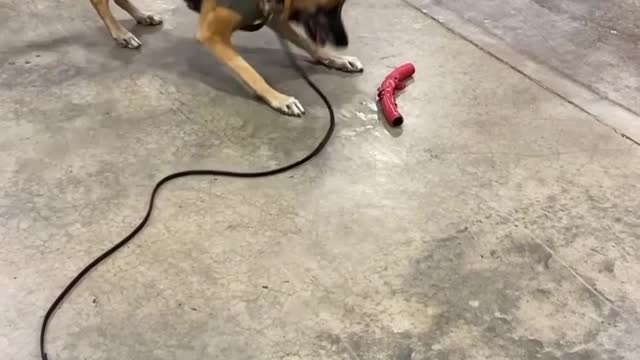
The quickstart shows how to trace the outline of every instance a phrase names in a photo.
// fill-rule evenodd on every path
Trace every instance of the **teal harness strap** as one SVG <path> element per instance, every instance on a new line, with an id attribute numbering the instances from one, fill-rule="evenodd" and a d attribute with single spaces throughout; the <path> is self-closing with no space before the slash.
<path id="1" fill-rule="evenodd" d="M 248 31 L 256 31 L 262 28 L 266 22 L 266 14 L 264 14 L 258 4 L 258 0 L 217 0 L 217 4 L 236 12 L 242 16 L 243 22 L 241 30 Z"/>

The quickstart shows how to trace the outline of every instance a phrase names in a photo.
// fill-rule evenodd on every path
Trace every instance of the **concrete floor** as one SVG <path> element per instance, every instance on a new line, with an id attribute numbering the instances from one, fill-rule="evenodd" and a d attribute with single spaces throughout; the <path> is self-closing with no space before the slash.
<path id="1" fill-rule="evenodd" d="M 337 134 L 321 157 L 299 170 L 274 178 L 253 180 L 187 179 L 175 182 L 162 191 L 150 226 L 133 243 L 90 275 L 58 312 L 49 330 L 50 359 L 353 359 L 603 360 L 638 359 L 640 348 L 640 148 L 589 115 L 556 96 L 398 0 L 384 1 L 351 0 L 345 11 L 352 38 L 351 54 L 361 57 L 367 72 L 351 77 L 306 65 L 334 102 L 339 116 Z M 150 30 L 131 26 L 144 43 L 142 51 L 121 50 L 112 43 L 87 1 L 26 2 L 11 0 L 0 6 L 0 125 L 0 315 L 0 352 L 6 360 L 36 360 L 39 323 L 48 305 L 79 268 L 130 231 L 142 216 L 152 184 L 168 172 L 200 166 L 244 170 L 269 168 L 298 158 L 314 146 L 326 127 L 326 114 L 319 100 L 289 67 L 269 31 L 237 37 L 243 53 L 276 88 L 298 96 L 309 112 L 304 119 L 283 118 L 248 96 L 193 39 L 196 19 L 179 1 L 139 1 L 166 19 L 163 29 Z M 389 134 L 379 122 L 373 101 L 375 88 L 390 67 L 412 60 L 418 69 L 415 80 L 399 100 L 407 120 L 402 131 Z"/>
<path id="2" fill-rule="evenodd" d="M 640 114 L 640 66 L 640 0 L 634 0 L 485 0 L 481 2 L 473 0 L 414 0 L 418 4 L 444 7 L 459 14 L 468 21 L 490 32 L 513 47 L 540 62 L 555 69 L 604 96 L 609 97 Z"/>
<path id="3" fill-rule="evenodd" d="M 640 141 L 640 44 L 640 0 L 460 0 L 412 0 L 413 4 L 490 51 L 536 80 L 580 106 L 628 136 Z M 509 51 L 504 51 L 505 44 Z"/>

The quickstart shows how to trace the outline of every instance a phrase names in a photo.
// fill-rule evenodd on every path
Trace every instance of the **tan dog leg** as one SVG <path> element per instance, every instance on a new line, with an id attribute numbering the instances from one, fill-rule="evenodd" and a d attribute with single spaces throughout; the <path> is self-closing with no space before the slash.
<path id="1" fill-rule="evenodd" d="M 241 21 L 240 16 L 232 11 L 221 7 L 216 7 L 215 1 L 202 2 L 198 38 L 213 54 L 216 58 L 224 64 L 261 98 L 273 108 L 287 115 L 300 116 L 305 112 L 298 99 L 281 94 L 269 86 L 266 82 L 235 50 L 231 43 L 231 36 L 233 31 Z"/>
<path id="2" fill-rule="evenodd" d="M 298 47 L 305 51 L 317 61 L 330 68 L 347 72 L 358 72 L 363 71 L 363 65 L 357 58 L 349 56 L 343 56 L 335 54 L 323 48 L 318 47 L 309 39 L 301 34 L 286 21 L 277 21 L 277 20 L 268 25 L 270 28 L 284 38 L 288 40 Z"/>
<path id="3" fill-rule="evenodd" d="M 148 14 L 141 11 L 132 3 L 128 0 L 114 0 L 116 4 L 124 10 L 134 18 L 138 23 L 142 25 L 151 26 L 158 25 L 162 23 L 162 19 L 158 16 L 153 14 Z"/>

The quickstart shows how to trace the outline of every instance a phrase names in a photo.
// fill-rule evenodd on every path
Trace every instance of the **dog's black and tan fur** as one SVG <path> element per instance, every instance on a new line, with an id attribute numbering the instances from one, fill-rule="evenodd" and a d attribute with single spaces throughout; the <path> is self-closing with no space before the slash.
<path id="1" fill-rule="evenodd" d="M 222 5 L 235 1 L 252 2 L 256 7 L 276 9 L 268 19 L 264 19 L 267 26 L 280 35 L 305 51 L 317 61 L 328 67 L 348 72 L 362 72 L 362 66 L 357 58 L 336 55 L 325 48 L 326 42 L 338 47 L 347 47 L 348 37 L 341 18 L 342 8 L 346 0 L 184 0 L 188 7 L 200 14 L 197 37 L 216 58 L 224 64 L 261 98 L 272 107 L 288 115 L 301 116 L 305 111 L 297 99 L 280 93 L 272 88 L 234 49 L 231 42 L 231 36 L 235 31 L 248 29 L 252 27 L 242 15 L 231 6 Z M 127 31 L 115 18 L 109 8 L 108 0 L 90 0 L 114 39 L 123 47 L 136 48 L 141 45 L 140 41 Z M 158 25 L 163 21 L 157 16 L 145 13 L 140 10 L 128 0 L 114 0 L 115 3 L 127 12 L 139 23 L 145 25 Z M 307 36 L 303 36 L 291 24 L 298 23 L 304 27 Z"/>

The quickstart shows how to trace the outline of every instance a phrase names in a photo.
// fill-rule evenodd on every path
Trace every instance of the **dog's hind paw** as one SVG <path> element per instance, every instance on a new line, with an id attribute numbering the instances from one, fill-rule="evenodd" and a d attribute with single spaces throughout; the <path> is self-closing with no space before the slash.
<path id="1" fill-rule="evenodd" d="M 121 47 L 133 49 L 139 48 L 142 44 L 134 35 L 125 30 L 117 33 L 112 34 L 114 39 Z"/>
<path id="2" fill-rule="evenodd" d="M 136 18 L 137 23 L 142 25 L 149 26 L 154 26 L 162 24 L 163 21 L 161 17 L 153 14 L 145 14 Z"/>

